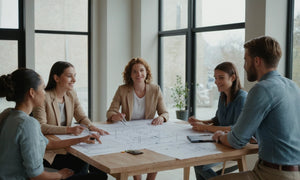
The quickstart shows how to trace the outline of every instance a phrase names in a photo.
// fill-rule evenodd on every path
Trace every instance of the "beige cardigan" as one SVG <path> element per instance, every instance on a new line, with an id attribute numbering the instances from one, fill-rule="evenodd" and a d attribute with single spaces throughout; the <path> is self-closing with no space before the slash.
<path id="1" fill-rule="evenodd" d="M 58 103 L 56 99 L 56 94 L 54 90 L 49 90 L 51 91 L 46 91 L 45 100 L 43 105 L 38 107 L 34 108 L 33 112 L 33 116 L 40 122 L 41 126 L 42 133 L 45 135 L 52 134 L 67 134 L 67 126 L 71 126 L 73 117 L 78 123 L 83 124 L 87 126 L 91 125 L 91 122 L 85 114 L 80 104 L 77 96 L 75 91 L 71 91 L 67 92 L 64 96 L 64 100 L 66 113 L 66 126 L 60 126 L 61 119 L 59 107 Z M 50 164 L 52 163 L 57 153 L 58 154 L 66 154 L 66 152 L 63 148 L 58 150 L 47 150 L 44 157 Z"/>
<path id="2" fill-rule="evenodd" d="M 163 117 L 165 122 L 169 119 L 169 115 L 166 109 L 163 99 L 161 91 L 159 86 L 154 84 L 146 84 L 145 105 L 145 119 L 153 119 L 155 115 L 156 111 L 160 117 Z M 130 121 L 132 116 L 133 102 L 133 90 L 134 90 L 132 86 L 125 85 L 121 85 L 116 92 L 112 102 L 108 111 L 107 112 L 107 121 L 111 121 L 112 114 L 113 115 L 119 113 L 120 106 L 122 106 L 121 112 L 126 114 L 126 120 Z"/>

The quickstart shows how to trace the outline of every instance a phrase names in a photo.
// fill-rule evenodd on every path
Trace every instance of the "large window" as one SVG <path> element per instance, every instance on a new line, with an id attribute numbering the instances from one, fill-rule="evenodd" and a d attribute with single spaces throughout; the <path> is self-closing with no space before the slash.
<path id="1" fill-rule="evenodd" d="M 162 5 L 162 12 L 163 14 L 161 18 L 162 20 L 161 28 L 165 31 L 168 30 L 180 29 L 187 28 L 187 24 L 188 20 L 187 16 L 188 8 L 187 10 L 188 4 L 188 0 L 163 0 L 161 1 Z"/>
<path id="2" fill-rule="evenodd" d="M 293 53 L 292 74 L 292 78 L 298 85 L 300 88 L 300 0 L 295 0 L 294 3 L 294 21 L 293 44 Z"/>
<path id="3" fill-rule="evenodd" d="M 90 77 L 89 70 L 89 61 L 90 57 L 89 48 L 89 0 L 36 0 L 35 5 L 35 69 L 44 79 L 47 85 L 51 66 L 57 61 L 68 61 L 74 65 L 76 72 L 76 79 L 75 88 L 81 104 L 86 113 L 90 115 L 89 106 L 89 82 Z"/>
<path id="4" fill-rule="evenodd" d="M 25 67 L 24 42 L 23 18 L 23 7 L 22 0 L 0 0 L 0 76 L 4 74 L 8 74 L 15 70 L 19 67 Z M 0 112 L 1 112 L 8 107 L 13 107 L 15 103 L 13 102 L 7 102 L 5 98 L 0 98 Z"/>
<path id="5" fill-rule="evenodd" d="M 17 62 L 18 56 L 17 58 L 18 53 L 17 51 L 18 47 L 17 46 L 18 42 L 13 40 L 0 40 L 0 60 L 1 64 L 0 69 L 0 76 L 4 74 L 8 74 L 17 69 L 18 67 L 18 60 Z M 9 102 L 4 98 L 0 98 L 0 113 L 5 109 L 8 107 L 14 107 L 15 103 L 13 102 Z"/>
<path id="6" fill-rule="evenodd" d="M 235 64 L 238 70 L 242 86 L 244 84 L 243 55 L 244 29 L 235 29 L 233 30 L 213 31 L 209 32 L 197 33 L 196 36 L 196 44 L 198 45 L 196 49 L 196 80 L 197 84 L 195 93 L 196 93 L 195 101 L 196 107 L 196 115 L 200 118 L 209 119 L 213 117 L 217 108 L 219 93 L 214 82 L 214 68 L 220 63 L 225 61 L 229 61 Z"/>
<path id="7" fill-rule="evenodd" d="M 162 59 L 164 59 L 164 61 L 162 71 L 163 82 L 162 82 L 164 86 L 163 93 L 164 91 L 164 99 L 167 106 L 168 107 L 172 107 L 171 91 L 171 87 L 172 87 L 176 80 L 176 76 L 177 74 L 181 76 L 184 81 L 185 77 L 185 46 L 186 48 L 185 41 L 185 36 L 181 35 L 182 36 L 170 36 L 162 37 L 161 41 L 163 54 L 162 55 Z M 174 74 L 174 70 L 176 70 L 176 75 L 175 75 Z"/>
<path id="8" fill-rule="evenodd" d="M 171 118 L 175 118 L 175 109 L 170 94 L 170 90 L 175 83 L 176 75 L 180 75 L 188 84 L 190 88 L 190 96 L 188 108 L 191 115 L 195 115 L 200 119 L 209 119 L 213 117 L 217 108 L 217 103 L 219 96 L 217 89 L 214 83 L 214 69 L 217 64 L 226 61 L 232 62 L 237 66 L 243 86 L 244 73 L 243 68 L 243 51 L 245 19 L 245 0 L 228 0 L 224 1 L 214 0 L 160 0 L 159 50 L 159 83 L 162 87 L 166 103 L 168 107 Z"/>
<path id="9" fill-rule="evenodd" d="M 19 16 L 18 18 L 19 13 L 18 4 L 18 0 L 0 0 L 0 28 L 18 29 L 19 25 Z"/>

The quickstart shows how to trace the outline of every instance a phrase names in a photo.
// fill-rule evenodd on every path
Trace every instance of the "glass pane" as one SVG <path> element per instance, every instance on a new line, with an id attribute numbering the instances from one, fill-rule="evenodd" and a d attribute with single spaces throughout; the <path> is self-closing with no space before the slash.
<path id="1" fill-rule="evenodd" d="M 1 63 L 0 70 L 0 76 L 5 74 L 9 74 L 11 73 L 18 68 L 18 45 L 17 41 L 14 41 L 0 40 L 0 65 Z M 9 107 L 14 107 L 15 105 L 15 103 L 13 102 L 9 102 L 4 98 L 0 98 L 0 112 Z"/>
<path id="2" fill-rule="evenodd" d="M 292 78 L 300 87 L 300 0 L 295 0 L 294 8 L 295 6 L 294 15 L 294 27 L 293 51 L 293 71 Z"/>
<path id="3" fill-rule="evenodd" d="M 18 17 L 19 15 L 18 8 L 19 10 L 18 4 L 18 0 L 0 0 L 0 28 L 18 29 L 19 27 Z"/>
<path id="4" fill-rule="evenodd" d="M 178 29 L 187 28 L 187 13 L 188 1 L 186 0 L 163 0 L 162 3 L 162 30 L 169 30 Z"/>
<path id="5" fill-rule="evenodd" d="M 85 32 L 87 31 L 88 17 L 88 0 L 35 0 L 35 29 L 42 30 L 51 30 L 74 31 L 80 31 Z"/>
<path id="6" fill-rule="evenodd" d="M 197 40 L 197 53 L 196 58 L 197 63 L 196 72 L 196 81 L 198 85 L 196 89 L 196 114 L 197 118 L 205 120 L 211 119 L 214 116 L 217 109 L 217 105 L 219 96 L 219 93 L 216 86 L 214 82 L 214 68 L 220 63 L 225 61 L 229 61 L 235 64 L 236 68 L 237 67 L 242 86 L 244 85 L 244 71 L 243 67 L 244 63 L 243 56 L 244 58 L 244 51 L 243 47 L 244 39 L 244 28 L 239 30 L 232 30 L 212 32 L 200 33 L 196 34 Z"/>
<path id="7" fill-rule="evenodd" d="M 210 26 L 223 24 L 227 24 L 245 22 L 245 0 L 197 0 L 196 3 L 196 27 Z"/>
<path id="8" fill-rule="evenodd" d="M 172 106 L 174 105 L 173 101 L 171 97 L 171 89 L 174 85 L 176 81 L 176 75 L 180 75 L 184 83 L 185 79 L 185 55 L 186 57 L 185 52 L 186 52 L 185 48 L 186 44 L 185 40 L 185 36 L 173 36 L 169 37 L 163 37 L 162 40 L 162 56 L 163 68 L 162 70 L 163 74 L 162 79 L 163 77 L 163 90 L 165 103 L 169 112 L 170 118 L 176 118 L 176 114 L 175 113 L 176 109 Z"/>
<path id="9" fill-rule="evenodd" d="M 79 100 L 87 116 L 88 110 L 88 61 L 87 40 L 87 36 L 71 35 L 63 35 L 41 34 L 36 34 L 35 37 L 35 60 L 36 58 L 35 65 L 36 71 L 42 76 L 46 84 L 47 84 L 51 67 L 57 61 L 62 61 L 66 60 L 74 65 L 76 72 L 76 78 L 75 89 L 79 98 Z"/>

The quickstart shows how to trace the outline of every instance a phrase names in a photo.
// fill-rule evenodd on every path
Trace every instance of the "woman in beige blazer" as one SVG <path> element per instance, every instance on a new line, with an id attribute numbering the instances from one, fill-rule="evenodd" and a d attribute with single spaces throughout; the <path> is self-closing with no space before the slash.
<path id="1" fill-rule="evenodd" d="M 42 131 L 44 135 L 51 134 L 71 134 L 78 135 L 82 133 L 85 128 L 81 126 L 75 126 L 71 127 L 73 116 L 79 124 L 87 127 L 90 131 L 97 131 L 100 135 L 109 134 L 105 131 L 97 128 L 98 127 L 93 126 L 91 122 L 85 114 L 80 104 L 76 93 L 73 89 L 74 84 L 76 81 L 75 76 L 76 74 L 74 66 L 70 63 L 62 61 L 58 61 L 52 66 L 51 71 L 49 77 L 48 83 L 45 89 L 46 91 L 45 103 L 41 106 L 35 108 L 33 112 L 33 116 L 40 122 Z M 61 112 L 61 105 L 64 105 Z"/>
<path id="2" fill-rule="evenodd" d="M 91 131 L 97 131 L 100 135 L 109 134 L 109 133 L 92 125 L 91 121 L 88 118 L 85 114 L 80 104 L 76 93 L 73 89 L 74 84 L 76 81 L 75 76 L 76 74 L 74 66 L 70 63 L 63 61 L 58 61 L 51 67 L 48 83 L 45 89 L 46 91 L 45 100 L 43 104 L 33 110 L 33 116 L 40 122 L 41 126 L 42 133 L 45 135 L 50 134 L 71 134 L 78 135 L 82 133 L 85 128 L 87 128 Z M 44 156 L 46 165 L 56 169 L 63 165 L 64 167 L 68 167 L 78 173 L 88 173 L 88 164 L 73 155 L 69 154 L 64 151 L 60 152 L 47 151 Z M 82 126 L 71 126 L 73 117 Z M 98 170 L 90 166 L 90 171 L 94 171 L 98 173 Z M 99 173 L 102 173 L 107 177 L 105 173 L 99 171 Z"/>
<path id="3" fill-rule="evenodd" d="M 141 58 L 132 58 L 129 62 L 125 68 L 123 75 L 123 79 L 125 84 L 120 86 L 116 92 L 107 114 L 107 120 L 110 122 L 122 121 L 124 117 L 128 121 L 132 120 L 145 119 L 152 119 L 152 125 L 159 125 L 168 120 L 169 116 L 164 103 L 161 91 L 159 85 L 151 84 L 152 76 L 150 68 L 146 61 Z M 151 180 L 155 179 L 157 173 L 150 173 L 147 175 L 147 179 Z M 134 180 L 141 179 L 141 175 L 134 176 Z M 154 117 L 157 111 L 158 117 Z M 121 114 L 119 111 L 121 105 Z"/>

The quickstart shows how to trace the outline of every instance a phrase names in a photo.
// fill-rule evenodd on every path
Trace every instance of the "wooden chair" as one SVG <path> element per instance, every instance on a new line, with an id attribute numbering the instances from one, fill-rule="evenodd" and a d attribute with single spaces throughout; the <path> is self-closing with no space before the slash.
<path id="1" fill-rule="evenodd" d="M 223 164 L 223 168 L 217 171 L 216 173 L 219 175 L 223 175 L 234 171 L 238 169 L 239 169 L 240 172 L 245 171 L 247 171 L 248 170 L 246 162 L 246 158 L 247 157 L 243 156 L 239 159 L 231 160 L 230 161 L 236 161 L 237 163 L 237 165 L 233 165 L 233 166 L 226 167 L 226 162 L 228 162 L 228 161 L 224 161 Z"/>
<path id="2" fill-rule="evenodd" d="M 226 162 L 228 161 L 224 161 L 223 166 L 223 168 L 221 170 L 217 171 L 217 174 L 221 175 L 231 172 L 235 171 L 235 170 L 239 169 L 240 172 L 245 171 L 247 171 L 248 170 L 246 162 L 246 156 L 242 156 L 242 157 L 238 159 L 230 160 L 231 161 L 237 161 L 237 165 L 226 168 Z M 190 167 L 185 167 L 184 170 L 183 178 L 184 180 L 188 180 L 189 179 L 190 171 Z"/>

